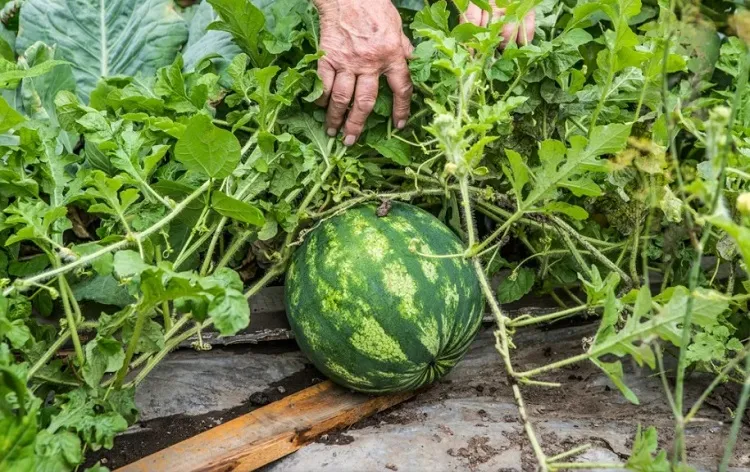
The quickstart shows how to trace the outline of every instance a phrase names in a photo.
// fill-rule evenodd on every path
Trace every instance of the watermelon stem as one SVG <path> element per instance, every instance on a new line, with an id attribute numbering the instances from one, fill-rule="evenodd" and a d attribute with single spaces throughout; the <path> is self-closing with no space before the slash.
<path id="1" fill-rule="evenodd" d="M 469 192 L 468 176 L 464 175 L 460 179 L 460 185 L 462 204 L 464 211 L 464 223 L 467 229 L 469 246 L 467 250 L 467 256 L 471 258 L 476 273 L 485 296 L 497 321 L 498 328 L 495 333 L 497 342 L 496 346 L 503 360 L 506 369 L 508 380 L 511 385 L 516 405 L 527 436 L 531 444 L 541 472 L 549 471 L 547 464 L 548 460 L 546 455 L 542 449 L 535 431 L 527 413 L 524 400 L 515 374 L 510 355 L 510 342 L 506 324 L 511 320 L 504 315 L 494 294 L 481 262 L 477 254 L 483 247 L 479 246 L 475 247 L 476 241 L 472 204 Z M 487 239 L 482 243 L 486 246 L 490 244 L 491 239 Z M 508 223 L 508 228 L 512 222 L 512 218 Z M 520 218 L 521 214 L 517 212 L 516 214 Z"/>

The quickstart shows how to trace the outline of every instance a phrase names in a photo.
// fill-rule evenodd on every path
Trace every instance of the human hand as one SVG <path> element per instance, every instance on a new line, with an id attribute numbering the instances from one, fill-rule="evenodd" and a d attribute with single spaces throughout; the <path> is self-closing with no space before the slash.
<path id="1" fill-rule="evenodd" d="M 379 77 L 384 73 L 393 92 L 393 121 L 397 129 L 404 128 L 409 115 L 412 90 L 412 84 L 406 60 L 414 50 L 408 39 L 403 33 L 400 15 L 390 0 L 314 0 L 320 13 L 320 24 L 321 34 L 320 47 L 326 54 L 318 62 L 318 73 L 323 81 L 324 91 L 317 104 L 327 106 L 326 127 L 328 136 L 336 136 L 343 123 L 344 144 L 349 146 L 355 143 L 363 131 L 366 120 L 373 109 L 378 95 Z"/>
<path id="2" fill-rule="evenodd" d="M 503 40 L 500 47 L 504 47 L 513 40 L 519 45 L 525 45 L 531 42 L 534 37 L 535 31 L 535 11 L 531 10 L 525 17 L 521 25 L 514 23 L 508 23 L 504 25 L 501 33 Z M 466 11 L 460 16 L 460 23 L 470 22 L 478 26 L 486 27 L 490 19 L 490 14 L 474 4 L 470 3 Z M 490 0 L 493 10 L 492 19 L 495 21 L 505 15 L 505 8 L 496 7 L 496 1 Z"/>

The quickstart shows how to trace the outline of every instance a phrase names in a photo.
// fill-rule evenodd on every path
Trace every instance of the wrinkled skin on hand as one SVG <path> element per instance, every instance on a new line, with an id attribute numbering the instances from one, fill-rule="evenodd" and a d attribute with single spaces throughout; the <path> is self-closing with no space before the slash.
<path id="1" fill-rule="evenodd" d="M 534 37 L 535 29 L 535 12 L 533 9 L 523 20 L 522 24 L 510 23 L 504 25 L 502 31 L 503 41 L 500 47 L 505 47 L 508 43 L 513 42 L 519 45 L 525 45 L 531 42 Z M 461 23 L 470 22 L 479 26 L 486 27 L 490 21 L 490 14 L 472 3 L 460 18 Z M 492 6 L 493 12 L 491 17 L 493 22 L 497 21 L 505 15 L 505 8 L 497 7 L 495 0 L 489 0 Z"/>
<path id="2" fill-rule="evenodd" d="M 409 40 L 403 33 L 401 18 L 397 10 L 389 0 L 316 0 L 321 20 L 321 48 L 326 54 L 318 63 L 318 71 L 323 83 L 324 91 L 317 103 L 322 106 L 327 106 L 326 127 L 328 135 L 335 136 L 343 123 L 344 144 L 353 145 L 361 134 L 368 116 L 373 109 L 378 95 L 379 77 L 384 74 L 393 93 L 393 122 L 398 129 L 404 128 L 409 115 L 412 87 L 407 61 L 413 50 Z M 351 102 L 351 108 L 347 114 Z"/>
<path id="3" fill-rule="evenodd" d="M 373 109 L 378 95 L 379 77 L 384 74 L 393 93 L 393 122 L 397 129 L 405 128 L 409 116 L 412 87 L 407 61 L 413 51 L 413 46 L 403 32 L 401 17 L 390 0 L 314 0 L 320 14 L 320 48 L 326 55 L 318 62 L 318 73 L 322 79 L 324 91 L 316 103 L 327 108 L 326 129 L 329 136 L 336 136 L 343 126 L 344 144 L 353 146 L 363 131 L 367 118 Z M 535 16 L 533 11 L 524 18 L 522 25 L 510 23 L 502 27 L 503 47 L 512 41 L 522 45 L 528 44 L 534 38 Z M 486 27 L 490 20 L 490 14 L 471 3 L 461 18 L 461 22 L 469 22 Z M 506 9 L 493 6 L 492 20 L 496 21 L 504 15 Z"/>

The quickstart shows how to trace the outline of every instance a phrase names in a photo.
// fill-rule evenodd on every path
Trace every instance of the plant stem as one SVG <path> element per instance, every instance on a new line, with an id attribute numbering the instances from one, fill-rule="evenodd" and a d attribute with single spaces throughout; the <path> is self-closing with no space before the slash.
<path id="1" fill-rule="evenodd" d="M 630 277 L 608 258 L 605 256 L 588 241 L 563 220 L 555 216 L 551 216 L 550 219 L 559 228 L 563 230 L 575 239 L 598 260 L 606 267 L 620 275 L 621 279 L 628 287 L 632 287 L 632 281 Z"/>
<path id="2" fill-rule="evenodd" d="M 502 234 L 504 235 L 515 222 L 521 219 L 523 213 L 519 211 L 515 211 L 504 223 L 482 242 L 473 247 L 472 250 L 471 246 L 467 252 L 469 256 L 474 256 L 483 250 Z"/>
<path id="3" fill-rule="evenodd" d="M 77 331 L 77 326 L 75 318 L 70 306 L 69 297 L 69 293 L 65 285 L 66 283 L 63 279 L 65 275 L 59 275 L 58 280 L 62 304 L 64 309 L 66 319 L 73 343 L 79 368 L 83 366 L 85 361 L 85 358 L 79 337 Z M 55 258 L 55 265 L 60 266 L 59 261 Z"/>
<path id="4" fill-rule="evenodd" d="M 150 310 L 146 309 L 143 309 L 138 312 L 135 325 L 125 353 L 125 358 L 123 365 L 117 373 L 115 383 L 115 388 L 119 388 L 122 384 L 126 375 L 129 371 L 130 363 L 134 354 L 144 326 L 145 326 L 146 321 L 149 317 L 148 315 Z"/>
<path id="5" fill-rule="evenodd" d="M 510 320 L 507 324 L 509 327 L 518 328 L 532 325 L 552 321 L 554 321 L 594 308 L 586 305 L 579 306 L 552 313 L 545 315 L 531 317 L 526 315 Z"/>
<path id="6" fill-rule="evenodd" d="M 24 279 L 17 279 L 12 286 L 3 291 L 3 295 L 7 296 L 15 291 L 25 287 L 29 284 L 39 283 L 54 277 L 68 272 L 79 267 L 85 266 L 102 256 L 126 247 L 132 244 L 130 240 L 125 239 L 112 244 L 90 254 L 80 258 L 73 262 L 56 267 L 52 270 Z M 177 217 L 191 202 L 199 197 L 210 186 L 208 181 L 199 188 L 174 207 L 172 211 L 156 223 L 142 232 L 133 234 L 135 238 L 142 241 L 159 231 Z"/>
<path id="7" fill-rule="evenodd" d="M 182 333 L 168 342 L 163 349 L 154 355 L 132 381 L 125 385 L 124 388 L 128 388 L 139 385 L 153 369 L 167 354 L 176 348 L 179 344 L 188 339 L 202 329 L 210 325 L 210 319 L 201 324 L 198 324 L 192 328 Z"/>
<path id="8" fill-rule="evenodd" d="M 241 236 L 233 238 L 232 242 L 227 250 L 217 265 L 215 270 L 222 268 L 227 266 L 232 259 L 242 246 L 242 245 L 246 243 L 253 233 L 253 231 L 247 231 L 243 232 Z"/>
<path id="9" fill-rule="evenodd" d="M 514 397 L 519 414 L 539 465 L 539 471 L 547 472 L 547 459 L 538 441 L 536 434 L 527 414 L 524 401 L 517 380 L 514 376 L 514 371 L 510 357 L 509 341 L 506 324 L 509 320 L 502 312 L 479 259 L 474 255 L 472 262 L 484 294 L 496 319 L 498 328 L 495 334 L 498 345 L 498 349 L 504 362 L 508 378 L 511 384 Z M 474 226 L 473 216 L 468 191 L 462 191 L 468 187 L 468 177 L 463 175 L 461 184 L 462 204 L 469 211 L 464 211 L 464 224 L 467 229 Z"/>
<path id="10" fill-rule="evenodd" d="M 548 457 L 548 462 L 551 463 L 559 462 L 570 457 L 580 454 L 591 448 L 591 444 L 584 444 L 549 458 Z"/>
<path id="11" fill-rule="evenodd" d="M 83 321 L 83 318 L 80 306 L 77 301 L 71 287 L 66 278 L 60 277 L 68 293 L 69 297 L 68 299 L 75 315 L 75 318 L 77 322 Z"/>
<path id="12" fill-rule="evenodd" d="M 684 420 L 686 424 L 692 420 L 698 412 L 703 403 L 720 383 L 726 380 L 729 374 L 748 354 L 749 344 L 730 361 L 724 367 L 720 372 L 713 380 L 711 384 L 706 388 L 690 410 L 685 416 Z"/>
<path id="13" fill-rule="evenodd" d="M 177 269 L 183 264 L 204 245 L 214 232 L 217 224 L 214 224 L 195 241 L 189 247 L 190 240 L 187 241 L 177 258 L 175 259 L 174 268 Z"/>
<path id="14" fill-rule="evenodd" d="M 555 470 L 574 469 L 582 470 L 589 469 L 615 469 L 622 470 L 625 464 L 619 463 L 605 463 L 585 462 L 583 463 L 549 463 L 550 470 L 557 471 Z"/>
<path id="15" fill-rule="evenodd" d="M 723 458 L 720 465 L 719 472 L 726 472 L 733 454 L 733 452 L 743 421 L 745 412 L 750 394 L 750 355 L 746 355 L 745 379 L 738 403 L 734 413 L 734 418 L 729 436 L 725 448 Z"/>
<path id="16" fill-rule="evenodd" d="M 39 371 L 55 354 L 67 341 L 71 336 L 71 331 L 66 328 L 58 337 L 52 345 L 45 352 L 29 370 L 27 376 L 27 381 L 32 379 L 37 371 Z"/>
<path id="17" fill-rule="evenodd" d="M 210 243 L 207 251 L 204 255 L 204 260 L 200 272 L 200 276 L 205 276 L 208 272 L 210 268 L 214 252 L 219 239 L 221 237 L 224 227 L 228 221 L 228 217 L 222 217 L 219 222 L 216 228 L 213 232 L 213 236 Z"/>
<path id="18" fill-rule="evenodd" d="M 170 311 L 169 303 L 168 299 L 162 302 L 161 307 L 163 321 L 165 333 L 171 329 L 173 324 Z M 158 264 L 162 261 L 162 256 L 161 249 L 158 244 L 155 249 L 155 257 Z"/>
<path id="19" fill-rule="evenodd" d="M 654 349 L 658 364 L 659 371 L 659 375 L 661 379 L 664 390 L 669 404 L 675 417 L 679 416 L 678 411 L 675 404 L 673 394 L 669 385 L 664 366 L 663 357 L 660 345 L 655 345 Z"/>
<path id="20" fill-rule="evenodd" d="M 468 187 L 468 177 L 466 175 L 460 179 L 460 190 L 462 198 L 462 204 L 467 230 L 468 243 L 469 251 L 472 251 L 476 243 L 476 230 L 474 226 L 473 211 L 471 207 L 471 202 Z"/>

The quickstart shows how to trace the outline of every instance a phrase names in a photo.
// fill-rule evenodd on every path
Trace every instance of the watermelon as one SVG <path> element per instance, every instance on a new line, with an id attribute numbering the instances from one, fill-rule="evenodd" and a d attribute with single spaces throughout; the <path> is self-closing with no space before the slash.
<path id="1" fill-rule="evenodd" d="M 465 250 L 461 240 L 434 216 L 412 205 L 394 202 L 388 214 L 379 218 L 377 205 L 358 206 L 323 222 L 309 233 L 294 255 L 287 273 L 285 299 L 289 321 L 301 349 L 318 369 L 335 382 L 351 389 L 369 393 L 387 393 L 414 389 L 429 384 L 447 373 L 464 355 L 480 327 L 484 305 L 480 284 L 470 261 L 460 256 Z"/>

